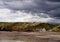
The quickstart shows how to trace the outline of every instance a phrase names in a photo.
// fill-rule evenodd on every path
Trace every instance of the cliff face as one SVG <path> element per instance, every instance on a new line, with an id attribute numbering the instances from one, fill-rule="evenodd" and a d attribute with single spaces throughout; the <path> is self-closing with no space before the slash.
<path id="1" fill-rule="evenodd" d="M 5 22 L 2 23 L 1 21 L 0 26 L 0 31 L 33 31 L 37 29 L 41 29 L 45 28 L 47 31 L 50 30 L 54 31 L 58 31 L 59 30 L 60 31 L 60 25 L 59 24 L 52 24 L 45 23 L 33 22 L 30 23 L 26 22 L 22 22 L 10 23 L 7 22 L 3 23 Z M 59 25 L 59 27 L 57 27 L 58 25 Z M 53 28 L 56 27 L 55 29 Z M 57 29 L 58 29 L 58 30 L 57 30 Z"/>

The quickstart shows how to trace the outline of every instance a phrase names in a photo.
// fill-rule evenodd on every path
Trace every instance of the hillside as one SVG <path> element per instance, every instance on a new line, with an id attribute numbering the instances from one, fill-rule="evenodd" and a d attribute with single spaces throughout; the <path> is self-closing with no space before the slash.
<path id="1" fill-rule="evenodd" d="M 60 25 L 58 24 L 51 24 L 45 23 L 33 22 L 29 23 L 31 22 L 21 22 L 11 23 L 5 22 L 1 22 L 0 25 L 0 31 L 26 31 L 30 32 L 31 31 L 35 31 L 36 29 L 40 29 L 38 30 L 45 28 L 47 32 L 48 31 L 51 30 L 51 31 L 60 32 Z"/>

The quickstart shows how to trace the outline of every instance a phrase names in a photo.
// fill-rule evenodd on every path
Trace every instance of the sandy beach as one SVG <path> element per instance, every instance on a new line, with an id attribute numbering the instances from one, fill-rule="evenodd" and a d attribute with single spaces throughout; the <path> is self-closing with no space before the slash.
<path id="1" fill-rule="evenodd" d="M 10 32 L 6 31 L 8 32 L 4 31 L 0 31 L 0 40 L 18 40 L 30 42 L 53 42 L 51 41 L 55 40 L 60 42 L 60 32 L 15 32 L 17 31 Z"/>

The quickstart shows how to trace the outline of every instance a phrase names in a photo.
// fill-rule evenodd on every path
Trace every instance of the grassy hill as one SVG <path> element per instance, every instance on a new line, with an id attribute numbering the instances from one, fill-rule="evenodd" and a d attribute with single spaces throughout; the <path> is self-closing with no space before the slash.
<path id="1" fill-rule="evenodd" d="M 18 22 L 14 23 L 10 22 L 11 23 L 5 22 L 0 22 L 0 31 L 33 31 L 37 29 L 41 29 L 45 28 L 47 31 L 51 30 L 56 32 L 60 32 L 60 25 L 58 24 L 51 24 L 45 23 L 33 22 Z"/>

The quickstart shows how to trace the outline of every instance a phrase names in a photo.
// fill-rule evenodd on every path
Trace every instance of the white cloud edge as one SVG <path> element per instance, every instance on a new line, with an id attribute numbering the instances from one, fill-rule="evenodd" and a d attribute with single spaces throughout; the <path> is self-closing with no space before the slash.
<path id="1" fill-rule="evenodd" d="M 45 22 L 46 23 L 54 19 L 52 18 L 47 15 L 49 17 L 46 18 L 40 17 L 37 15 L 35 15 L 35 16 L 30 13 L 20 12 L 22 11 L 16 11 L 14 14 L 11 10 L 7 9 L 0 9 L 0 22 Z M 42 15 L 46 15 L 44 13 L 40 13 Z"/>

